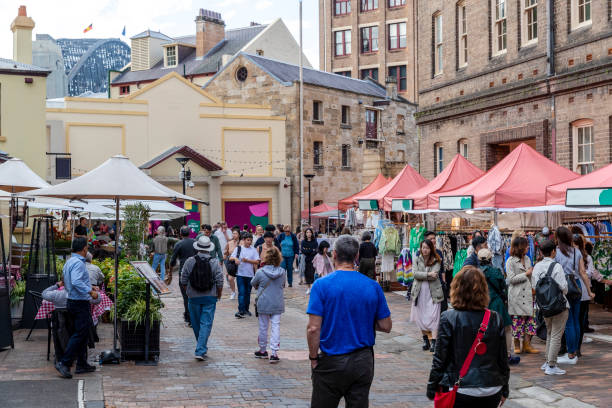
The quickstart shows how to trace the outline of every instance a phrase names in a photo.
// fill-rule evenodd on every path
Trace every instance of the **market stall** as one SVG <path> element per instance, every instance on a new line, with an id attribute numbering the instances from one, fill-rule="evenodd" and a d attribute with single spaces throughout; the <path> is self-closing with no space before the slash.
<path id="1" fill-rule="evenodd" d="M 353 198 L 358 202 L 360 210 L 376 210 L 380 209 L 386 211 L 391 211 L 391 205 L 385 202 L 385 198 L 397 197 L 405 196 L 426 185 L 429 182 L 424 178 L 409 165 L 406 165 L 399 174 L 388 183 L 377 190 L 368 194 L 360 194 Z"/>
<path id="2" fill-rule="evenodd" d="M 362 195 L 367 195 L 376 191 L 383 187 L 391 181 L 391 178 L 387 178 L 379 173 L 377 177 L 369 184 L 363 189 L 357 193 L 338 201 L 338 208 L 343 211 L 344 211 L 350 208 L 354 208 L 358 206 L 358 204 L 355 198 Z"/>

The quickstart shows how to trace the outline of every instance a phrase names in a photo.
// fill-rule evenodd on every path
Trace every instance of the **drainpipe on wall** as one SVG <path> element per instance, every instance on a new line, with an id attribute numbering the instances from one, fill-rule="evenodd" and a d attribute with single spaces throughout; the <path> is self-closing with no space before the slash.
<path id="1" fill-rule="evenodd" d="M 548 38 L 547 45 L 547 82 L 548 92 L 550 92 L 550 78 L 555 75 L 555 40 L 554 23 L 555 19 L 554 0 L 547 0 L 547 15 L 548 19 L 547 26 L 547 34 Z M 555 95 L 551 92 L 551 159 L 556 162 L 556 116 Z"/>

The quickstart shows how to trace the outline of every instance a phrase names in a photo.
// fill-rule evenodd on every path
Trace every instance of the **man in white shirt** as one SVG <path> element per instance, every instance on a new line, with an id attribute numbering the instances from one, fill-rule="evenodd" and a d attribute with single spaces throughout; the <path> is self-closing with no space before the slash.
<path id="1" fill-rule="evenodd" d="M 227 245 L 228 240 L 232 240 L 232 235 L 230 230 L 228 230 L 227 225 L 225 221 L 220 222 L 220 228 L 217 229 L 214 233 L 214 234 L 217 238 L 219 240 L 220 248 L 222 253 L 224 252 Z"/>
<path id="2" fill-rule="evenodd" d="M 557 365 L 557 356 L 561 345 L 561 341 L 565 328 L 568 317 L 569 304 L 566 298 L 566 309 L 562 312 L 556 315 L 544 318 L 547 330 L 546 351 L 545 355 L 546 361 L 540 369 L 545 370 L 545 375 L 563 375 L 567 371 L 560 369 Z M 535 288 L 539 280 L 546 276 L 551 265 L 554 261 L 556 249 L 556 244 L 550 240 L 546 240 L 541 244 L 540 249 L 544 257 L 541 261 L 537 263 L 533 269 L 532 276 L 532 286 Z M 563 294 L 566 295 L 568 289 L 567 282 L 563 268 L 560 263 L 555 263 L 551 273 L 551 276 L 558 285 Z"/>
<path id="3" fill-rule="evenodd" d="M 238 267 L 236 279 L 239 294 L 238 311 L 235 315 L 236 318 L 241 318 L 252 315 L 249 311 L 251 288 L 251 281 L 254 276 L 255 271 L 259 263 L 259 253 L 252 245 L 253 236 L 249 233 L 243 232 L 240 237 L 241 239 L 241 245 L 236 247 L 230 256 L 230 261 L 234 261 Z"/>

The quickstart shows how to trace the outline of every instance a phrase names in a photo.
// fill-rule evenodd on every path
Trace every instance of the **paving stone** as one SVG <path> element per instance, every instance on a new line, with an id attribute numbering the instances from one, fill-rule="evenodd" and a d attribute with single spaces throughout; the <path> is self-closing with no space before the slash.
<path id="1" fill-rule="evenodd" d="M 545 403 L 551 403 L 560 400 L 563 396 L 563 395 L 553 392 L 541 387 L 536 386 L 532 387 L 518 389 L 521 393 L 536 399 Z"/>
<path id="2" fill-rule="evenodd" d="M 572 398 L 564 398 L 558 402 L 557 405 L 560 408 L 595 408 L 595 406 L 593 405 L 584 403 L 576 399 Z"/>

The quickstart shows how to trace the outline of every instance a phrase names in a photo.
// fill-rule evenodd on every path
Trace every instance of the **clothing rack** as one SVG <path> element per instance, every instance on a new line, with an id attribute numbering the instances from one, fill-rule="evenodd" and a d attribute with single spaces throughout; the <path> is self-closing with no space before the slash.
<path id="1" fill-rule="evenodd" d="M 609 213 L 593 213 L 593 214 L 578 216 L 571 216 L 563 217 L 562 220 L 563 224 L 574 223 L 592 222 L 601 221 L 609 221 L 611 218 Z"/>

